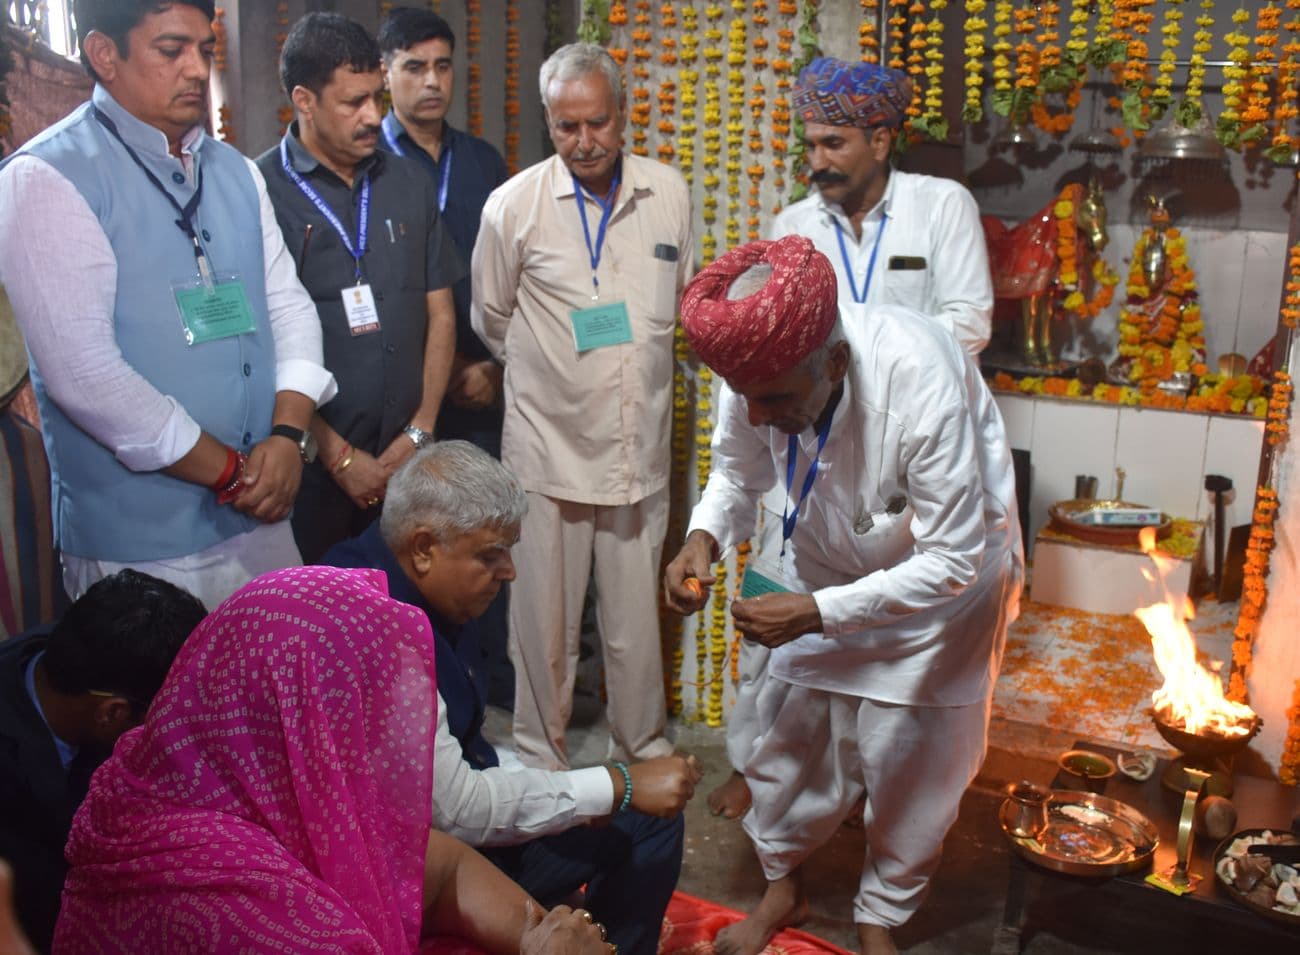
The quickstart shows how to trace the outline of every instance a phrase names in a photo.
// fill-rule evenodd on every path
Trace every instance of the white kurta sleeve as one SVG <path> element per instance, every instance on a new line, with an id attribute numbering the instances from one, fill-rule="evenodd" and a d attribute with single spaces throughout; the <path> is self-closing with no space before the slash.
<path id="1" fill-rule="evenodd" d="M 19 155 L 0 174 L 0 272 L 30 354 L 51 400 L 79 427 L 112 451 L 124 466 L 134 471 L 157 471 L 181 459 L 197 443 L 201 429 L 175 399 L 160 392 L 124 359 L 114 333 L 114 302 L 117 280 L 116 257 L 99 221 L 76 187 L 48 163 L 32 155 Z"/>
<path id="2" fill-rule="evenodd" d="M 564 830 L 612 812 L 614 789 L 608 771 L 602 767 L 572 771 L 555 772 L 533 769 L 511 771 L 498 767 L 476 770 L 466 762 L 459 743 L 448 728 L 445 703 L 439 694 L 434 763 L 433 826 L 472 846 L 512 845 Z"/>
<path id="3" fill-rule="evenodd" d="M 705 488 L 691 515 L 687 534 L 697 529 L 706 530 L 724 550 L 749 538 L 754 530 L 759 499 L 773 484 L 775 477 L 770 450 L 757 429 L 749 425 L 745 401 L 718 379 L 717 421 L 711 443 L 711 471 Z"/>
<path id="4" fill-rule="evenodd" d="M 938 304 L 937 319 L 950 330 L 966 352 L 974 358 L 987 346 L 991 332 L 991 320 L 994 298 L 986 244 L 979 217 L 978 205 L 966 189 L 946 190 L 935 213 L 935 221 L 943 225 L 935 229 L 936 243 L 933 253 L 935 268 L 935 300 Z"/>
<path id="5" fill-rule="evenodd" d="M 337 393 L 337 384 L 323 363 L 323 349 L 320 319 L 309 294 L 298 279 L 295 266 L 289 254 L 260 170 L 251 160 L 246 160 L 258 194 L 263 247 L 264 277 L 268 311 L 276 355 L 276 391 L 296 391 L 313 399 L 319 407 Z"/>

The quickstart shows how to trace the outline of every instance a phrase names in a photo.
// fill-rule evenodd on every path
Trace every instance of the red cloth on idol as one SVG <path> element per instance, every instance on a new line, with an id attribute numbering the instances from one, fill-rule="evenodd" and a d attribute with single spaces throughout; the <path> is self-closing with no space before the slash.
<path id="1" fill-rule="evenodd" d="M 683 331 L 700 358 L 715 372 L 734 385 L 746 385 L 774 378 L 793 368 L 826 342 L 838 316 L 836 275 L 829 260 L 805 237 L 792 235 L 773 241 L 755 241 L 731 250 L 696 275 L 683 292 L 680 309 Z M 760 262 L 772 266 L 772 274 L 762 289 L 746 297 L 730 301 L 726 298 L 734 280 Z"/>

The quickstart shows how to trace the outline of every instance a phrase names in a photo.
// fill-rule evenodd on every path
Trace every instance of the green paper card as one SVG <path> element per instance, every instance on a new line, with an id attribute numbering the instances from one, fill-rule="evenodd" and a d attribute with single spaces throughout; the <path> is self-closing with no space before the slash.
<path id="1" fill-rule="evenodd" d="M 209 290 L 201 284 L 173 289 L 184 327 L 187 343 L 191 345 L 213 341 L 255 331 L 256 325 L 242 283 L 238 281 L 220 281 Z"/>
<path id="2" fill-rule="evenodd" d="M 632 332 L 625 302 L 613 302 L 584 309 L 573 310 L 570 316 L 573 329 L 576 349 L 580 354 L 593 349 L 632 342 Z"/>
<path id="3" fill-rule="evenodd" d="M 769 593 L 788 593 L 792 591 L 756 570 L 751 565 L 746 567 L 741 589 L 741 598 L 746 599 Z"/>

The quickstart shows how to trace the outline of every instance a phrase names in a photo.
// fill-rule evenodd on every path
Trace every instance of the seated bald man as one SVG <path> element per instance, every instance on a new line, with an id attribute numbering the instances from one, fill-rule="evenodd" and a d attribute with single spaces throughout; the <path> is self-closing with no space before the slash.
<path id="1" fill-rule="evenodd" d="M 681 812 L 701 774 L 693 758 L 678 755 L 572 771 L 506 770 L 482 732 L 486 695 L 484 660 L 476 624 L 502 586 L 516 576 L 509 548 L 517 541 L 528 501 L 517 479 L 497 460 L 466 441 L 445 441 L 420 450 L 389 479 L 382 518 L 360 536 L 330 549 L 324 563 L 345 567 L 373 567 L 387 572 L 390 596 L 424 610 L 434 629 L 439 702 L 434 765 L 434 825 L 479 850 L 541 903 L 549 907 L 567 900 L 585 884 L 583 904 L 606 929 L 621 955 L 655 955 L 663 916 L 680 872 L 684 834 Z M 602 827 L 583 824 L 608 820 Z"/>
<path id="2" fill-rule="evenodd" d="M 705 603 L 691 577 L 708 587 L 720 552 L 750 536 L 766 490 L 783 489 L 783 513 L 761 516 L 759 557 L 751 561 L 731 615 L 747 641 L 770 649 L 757 699 L 758 737 L 743 768 L 754 802 L 743 822 L 769 882 L 763 900 L 745 920 L 721 930 L 714 944 L 719 955 L 757 955 L 775 932 L 807 914 L 799 873 L 810 853 L 830 836 L 856 801 L 865 795 L 866 858 L 853 911 L 862 953 L 896 952 L 889 932 L 918 909 L 963 793 L 983 761 L 992 688 L 1000 665 L 1007 624 L 1016 611 L 1023 572 L 1011 460 L 1000 415 L 975 368 L 951 335 L 926 315 L 887 304 L 841 322 L 833 266 L 806 238 L 792 236 L 733 249 L 696 277 L 684 292 L 680 320 L 700 358 L 723 380 L 708 485 L 692 514 L 685 544 L 665 570 L 665 599 L 678 613 L 694 613 Z"/>

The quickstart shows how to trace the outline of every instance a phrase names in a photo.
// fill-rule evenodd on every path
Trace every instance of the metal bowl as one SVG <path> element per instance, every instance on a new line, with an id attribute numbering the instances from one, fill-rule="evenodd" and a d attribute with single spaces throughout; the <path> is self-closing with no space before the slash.
<path id="1" fill-rule="evenodd" d="M 1164 722 L 1158 715 L 1153 714 L 1153 721 L 1160 735 L 1175 748 L 1193 760 L 1210 760 L 1234 754 L 1245 748 L 1262 726 L 1262 721 L 1257 715 L 1253 720 L 1247 733 L 1234 737 L 1226 737 L 1214 735 L 1193 734 Z"/>
<path id="2" fill-rule="evenodd" d="M 1109 546 L 1134 547 L 1138 545 L 1140 532 L 1145 528 L 1138 526 L 1103 526 L 1081 522 L 1076 518 L 1083 512 L 1097 508 L 1146 507 L 1142 505 L 1114 500 L 1072 499 L 1055 502 L 1049 509 L 1052 527 L 1056 530 L 1087 542 Z M 1173 518 L 1162 512 L 1160 525 L 1155 525 L 1157 539 L 1167 538 L 1173 532 Z"/>
<path id="3" fill-rule="evenodd" d="M 1219 887 L 1243 906 L 1272 921 L 1292 926 L 1300 926 L 1300 917 L 1275 909 L 1267 907 L 1252 900 L 1234 886 L 1223 879 L 1218 872 L 1219 862 L 1236 840 L 1241 838 L 1260 837 L 1257 842 L 1264 843 L 1263 834 L 1266 830 L 1257 828 L 1243 830 L 1229 836 L 1218 844 L 1213 856 L 1215 877 Z M 1275 828 L 1270 831 L 1276 835 L 1285 837 L 1285 842 L 1276 844 L 1293 844 L 1298 841 L 1283 829 Z"/>
<path id="4" fill-rule="evenodd" d="M 1074 749 L 1062 753 L 1058 758 L 1058 765 L 1070 782 L 1076 786 L 1094 792 L 1101 792 L 1105 787 L 1106 783 L 1116 772 L 1116 765 L 1108 756 L 1088 750 Z"/>
<path id="5" fill-rule="evenodd" d="M 1123 802 L 1093 793 L 1055 789 L 1051 791 L 1047 826 L 1035 837 L 1018 836 L 1012 830 L 1019 810 L 1012 799 L 1005 800 L 1000 809 L 999 822 L 1014 850 L 1028 861 L 1054 871 L 1080 876 L 1107 877 L 1135 870 L 1149 864 L 1159 841 L 1157 828 L 1145 815 Z"/>

